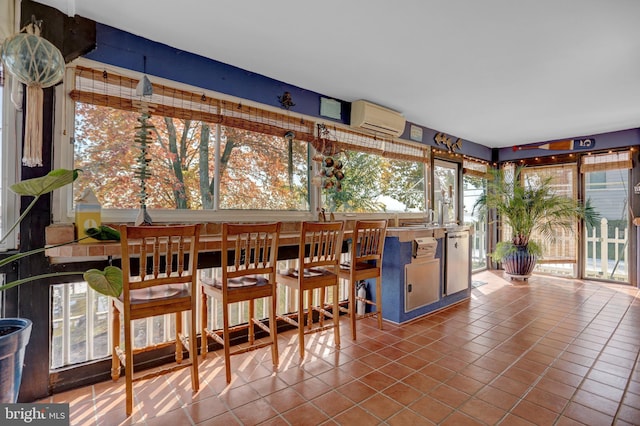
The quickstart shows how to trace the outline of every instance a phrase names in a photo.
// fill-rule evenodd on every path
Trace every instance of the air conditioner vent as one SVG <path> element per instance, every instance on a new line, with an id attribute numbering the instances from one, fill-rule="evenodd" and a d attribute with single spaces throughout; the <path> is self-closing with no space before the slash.
<path id="1" fill-rule="evenodd" d="M 380 133 L 396 137 L 400 136 L 404 131 L 406 120 L 399 112 L 362 100 L 358 100 L 351 103 L 351 126 L 367 130 L 376 133 Z"/>

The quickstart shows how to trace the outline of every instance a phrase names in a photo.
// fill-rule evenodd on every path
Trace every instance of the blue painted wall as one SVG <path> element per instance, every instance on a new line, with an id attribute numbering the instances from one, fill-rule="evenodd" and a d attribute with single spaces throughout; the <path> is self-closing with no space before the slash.
<path id="1" fill-rule="evenodd" d="M 97 49 L 84 56 L 89 59 L 187 84 L 280 108 L 278 97 L 286 91 L 290 92 L 295 103 L 291 111 L 319 118 L 327 123 L 332 121 L 349 124 L 350 102 L 338 100 L 342 105 L 341 120 L 335 120 L 320 116 L 320 100 L 323 95 L 258 74 L 159 43 L 98 23 L 96 31 Z M 576 138 L 595 138 L 597 150 L 640 145 L 640 128 L 597 135 L 576 136 Z M 512 161 L 540 156 L 547 156 L 569 153 L 573 151 L 552 151 L 541 149 L 514 151 L 512 147 L 498 149 L 497 161 Z M 463 140 L 461 154 L 492 162 L 492 149 L 468 140 Z M 402 139 L 410 140 L 410 129 L 412 124 L 422 128 L 423 132 L 422 144 L 439 148 L 433 137 L 440 131 L 407 122 Z"/>
<path id="2" fill-rule="evenodd" d="M 295 105 L 290 111 L 320 118 L 322 121 L 349 124 L 350 114 L 350 102 L 338 100 L 342 105 L 341 120 L 335 120 L 320 116 L 320 100 L 323 95 L 264 76 L 159 43 L 98 23 L 96 30 L 96 49 L 84 56 L 89 59 L 167 79 L 280 108 L 278 97 L 286 91 L 290 92 Z M 488 161 L 491 161 L 491 149 L 473 142 L 464 140 L 460 153 Z M 434 136 L 439 131 L 420 126 L 423 130 L 423 144 L 435 147 Z M 407 123 L 402 138 L 410 141 L 410 127 L 412 123 Z"/>
<path id="3" fill-rule="evenodd" d="M 595 140 L 595 144 L 592 150 L 596 151 L 640 145 L 640 128 L 600 134 L 574 137 L 577 139 L 591 139 Z M 507 161 L 514 161 L 522 159 L 547 156 L 558 155 L 581 152 L 586 152 L 588 151 L 556 150 L 536 149 L 518 150 L 514 150 L 513 147 L 500 148 L 498 157 L 500 162 Z"/>

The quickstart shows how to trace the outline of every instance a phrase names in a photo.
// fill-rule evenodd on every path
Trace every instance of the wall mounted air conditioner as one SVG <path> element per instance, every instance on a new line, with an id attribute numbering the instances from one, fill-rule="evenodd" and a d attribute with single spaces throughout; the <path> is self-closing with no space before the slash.
<path id="1" fill-rule="evenodd" d="M 400 113 L 390 109 L 362 100 L 358 100 L 351 103 L 351 126 L 367 130 L 372 132 L 385 134 L 397 137 L 401 135 L 404 131 L 406 120 Z"/>

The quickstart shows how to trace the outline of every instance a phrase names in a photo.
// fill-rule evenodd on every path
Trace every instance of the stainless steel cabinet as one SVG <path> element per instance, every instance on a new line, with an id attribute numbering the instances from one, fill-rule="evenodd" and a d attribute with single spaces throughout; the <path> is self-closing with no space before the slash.
<path id="1" fill-rule="evenodd" d="M 470 268 L 469 245 L 469 230 L 462 231 L 454 231 L 446 233 L 445 266 L 445 282 L 444 295 L 450 295 L 469 288 L 470 284 Z"/>
<path id="2" fill-rule="evenodd" d="M 405 265 L 405 312 L 409 312 L 420 307 L 436 302 L 440 299 L 440 259 L 422 259 Z"/>

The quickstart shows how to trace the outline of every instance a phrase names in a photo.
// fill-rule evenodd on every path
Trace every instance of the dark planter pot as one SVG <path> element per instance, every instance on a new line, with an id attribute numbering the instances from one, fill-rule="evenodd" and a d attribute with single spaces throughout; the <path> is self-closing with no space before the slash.
<path id="1" fill-rule="evenodd" d="M 509 255 L 503 260 L 502 265 L 505 271 L 510 276 L 511 280 L 516 279 L 527 280 L 531 275 L 536 264 L 537 258 L 535 255 L 529 253 L 526 247 L 517 247 L 517 251 Z"/>
<path id="2" fill-rule="evenodd" d="M 32 323 L 29 319 L 15 318 L 0 319 L 0 403 L 16 403 L 21 381 L 25 349 L 30 337 L 32 327 Z"/>

